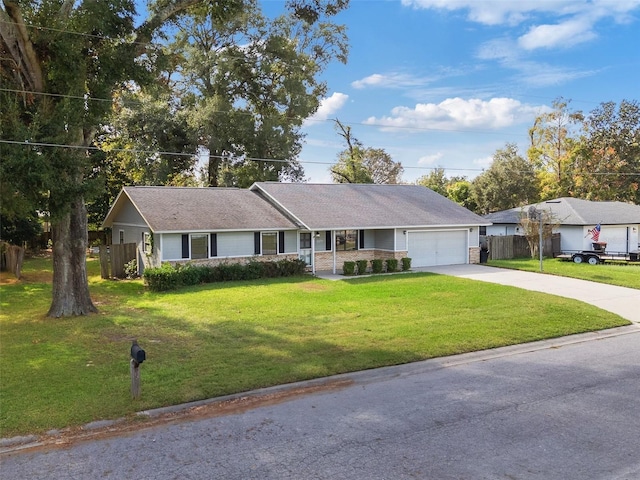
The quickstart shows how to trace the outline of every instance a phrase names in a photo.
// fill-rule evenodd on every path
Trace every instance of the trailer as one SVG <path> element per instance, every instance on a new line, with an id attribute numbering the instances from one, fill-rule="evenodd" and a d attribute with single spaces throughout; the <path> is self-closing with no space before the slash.
<path id="1" fill-rule="evenodd" d="M 592 250 L 570 251 L 564 251 L 555 257 L 568 261 L 571 261 L 578 264 L 583 263 L 587 263 L 591 265 L 595 265 L 606 262 L 623 263 L 627 263 L 640 262 L 640 254 L 638 251 L 632 252 L 606 252 L 606 242 L 596 242 L 592 244 Z"/>

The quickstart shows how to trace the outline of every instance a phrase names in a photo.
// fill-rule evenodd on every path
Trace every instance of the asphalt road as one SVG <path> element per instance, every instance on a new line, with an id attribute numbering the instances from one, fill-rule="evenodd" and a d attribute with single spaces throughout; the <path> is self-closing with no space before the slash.
<path id="1" fill-rule="evenodd" d="M 276 390 L 255 394 L 255 405 L 198 419 L 189 418 L 113 437 L 1 455 L 0 474 L 1 479 L 294 479 L 457 479 L 634 480 L 640 478 L 640 327 L 635 325 L 614 330 L 364 372 L 334 378 L 341 386 L 286 397 L 279 401 L 260 401 L 260 396 Z M 279 393 L 293 387 L 279 387 Z"/>

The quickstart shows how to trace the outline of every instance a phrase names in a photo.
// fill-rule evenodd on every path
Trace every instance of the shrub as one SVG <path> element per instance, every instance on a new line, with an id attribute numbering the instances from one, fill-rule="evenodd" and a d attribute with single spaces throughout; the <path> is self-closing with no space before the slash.
<path id="1" fill-rule="evenodd" d="M 398 264 L 398 260 L 396 259 L 387 259 L 385 263 L 386 263 L 386 271 L 389 272 L 393 272 L 397 271 Z"/>
<path id="2" fill-rule="evenodd" d="M 371 261 L 372 269 L 372 273 L 377 274 L 382 273 L 383 269 L 383 260 L 381 259 L 375 259 Z"/>
<path id="3" fill-rule="evenodd" d="M 255 280 L 261 278 L 270 278 L 300 275 L 305 274 L 306 264 L 303 260 L 285 260 L 274 262 L 264 262 L 252 261 L 245 265 L 234 263 L 223 263 L 216 266 L 187 264 L 180 264 L 173 266 L 167 263 L 158 268 L 145 268 L 144 277 L 146 283 L 152 291 L 164 291 L 178 288 L 182 286 L 188 286 L 203 283 L 244 280 Z"/>
<path id="4" fill-rule="evenodd" d="M 366 273 L 367 269 L 368 261 L 366 260 L 358 260 L 356 261 L 357 267 L 357 273 L 358 275 L 362 275 Z"/>
<path id="5" fill-rule="evenodd" d="M 411 258 L 405 257 L 401 259 L 402 265 L 402 271 L 406 271 L 410 270 L 411 266 Z"/>
<path id="6" fill-rule="evenodd" d="M 300 275 L 304 274 L 307 266 L 305 261 L 300 259 L 294 259 L 292 260 L 286 259 L 277 262 L 279 272 L 280 276 L 284 277 Z"/>
<path id="7" fill-rule="evenodd" d="M 355 274 L 356 262 L 352 261 L 345 261 L 343 264 L 343 274 L 346 275 L 353 275 Z"/>
<path id="8" fill-rule="evenodd" d="M 136 259 L 132 259 L 132 260 L 128 262 L 124 265 L 124 269 L 125 277 L 128 279 L 133 279 L 138 277 L 138 274 L 137 263 Z"/>
<path id="9" fill-rule="evenodd" d="M 165 291 L 174 289 L 178 287 L 178 274 L 177 270 L 167 263 L 166 263 L 159 267 L 146 268 L 144 272 L 144 280 L 152 291 Z"/>

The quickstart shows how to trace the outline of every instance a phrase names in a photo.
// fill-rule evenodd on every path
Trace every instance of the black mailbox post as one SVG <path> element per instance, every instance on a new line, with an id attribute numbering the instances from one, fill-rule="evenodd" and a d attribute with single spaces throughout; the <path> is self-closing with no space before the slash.
<path id="1" fill-rule="evenodd" d="M 138 364 L 139 364 L 143 363 L 146 358 L 146 352 L 138 345 L 137 341 L 133 341 L 133 343 L 131 347 L 131 358 Z"/>

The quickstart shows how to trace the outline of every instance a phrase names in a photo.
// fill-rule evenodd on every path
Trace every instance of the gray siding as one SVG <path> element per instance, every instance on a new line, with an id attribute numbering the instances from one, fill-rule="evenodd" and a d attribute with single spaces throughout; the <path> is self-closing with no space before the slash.
<path id="1" fill-rule="evenodd" d="M 394 230 L 388 229 L 390 230 L 375 230 L 375 249 L 389 250 L 394 251 Z M 404 242 L 399 250 L 403 250 Z"/>
<path id="2" fill-rule="evenodd" d="M 396 249 L 398 251 L 402 251 L 407 250 L 407 237 L 406 233 L 402 233 L 407 231 L 406 230 L 400 229 L 396 229 L 395 231 Z"/>
<path id="3" fill-rule="evenodd" d="M 235 232 L 233 233 L 217 233 L 217 241 L 218 257 L 254 256 L 254 232 Z"/>
<path id="4" fill-rule="evenodd" d="M 142 232 L 149 232 L 149 228 L 145 226 L 134 226 L 124 225 L 120 223 L 114 223 L 112 229 L 112 243 L 115 244 L 121 243 L 119 241 L 119 231 L 122 230 L 124 231 L 124 243 L 135 243 L 139 246 L 142 240 Z"/>
<path id="5" fill-rule="evenodd" d="M 122 223 L 126 224 L 142 226 L 147 224 L 142 217 L 135 208 L 130 202 L 126 202 L 122 209 L 118 215 L 118 223 Z"/>
<path id="6" fill-rule="evenodd" d="M 372 249 L 376 247 L 376 231 L 372 230 L 365 230 L 364 233 L 364 245 L 359 245 L 360 250 L 361 249 Z"/>
<path id="7" fill-rule="evenodd" d="M 163 234 L 162 236 L 161 257 L 163 261 L 176 260 L 182 260 L 182 234 Z"/>
<path id="8" fill-rule="evenodd" d="M 285 231 L 285 238 L 284 253 L 298 253 L 298 231 Z"/>

